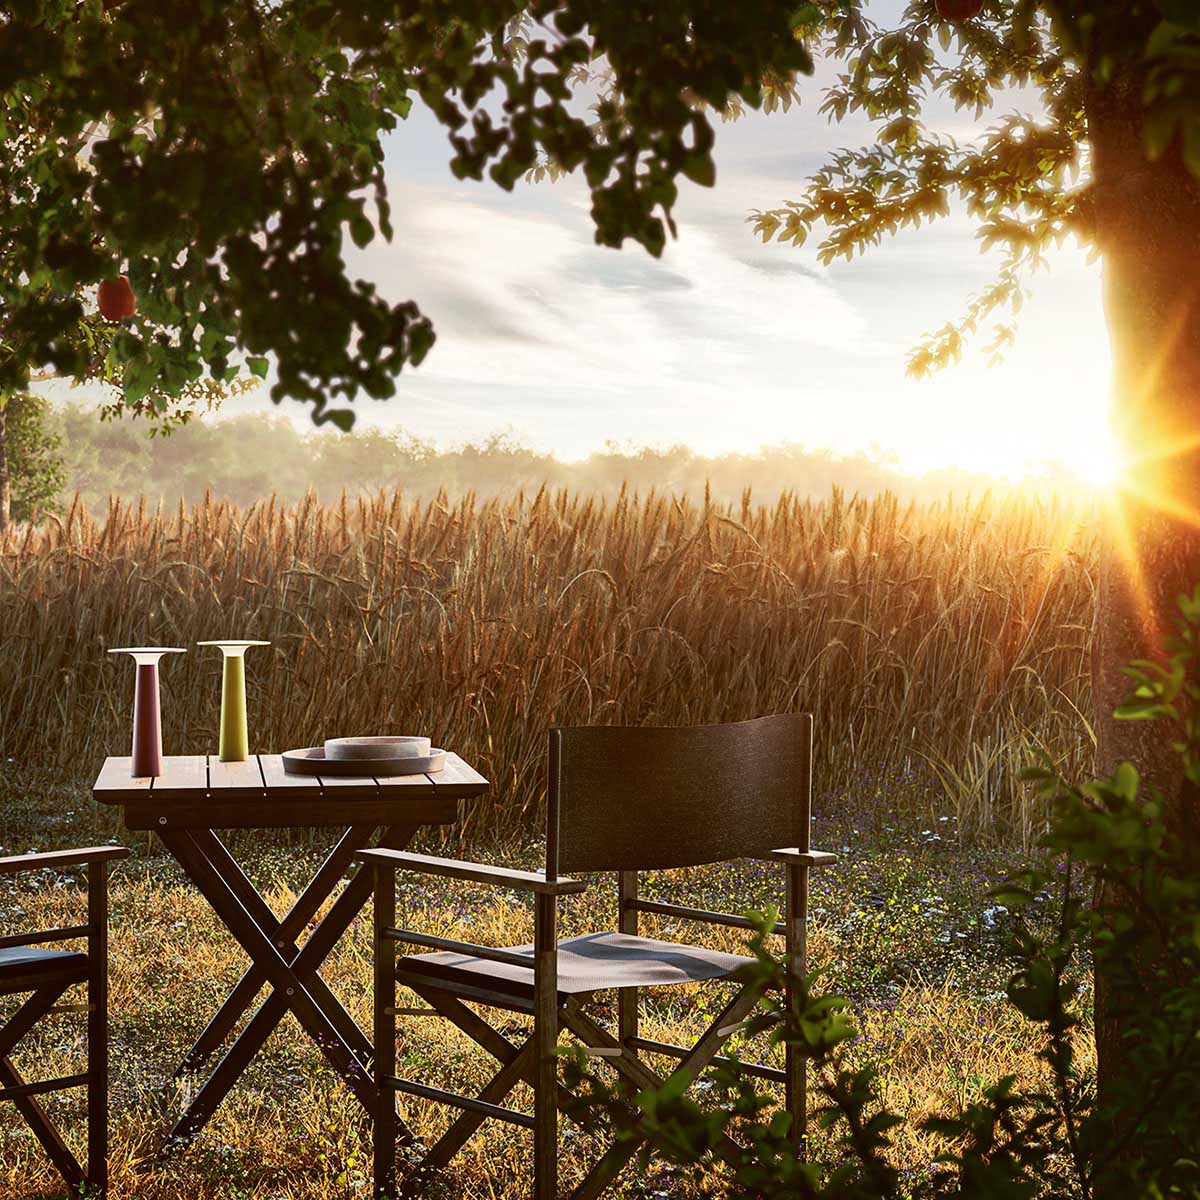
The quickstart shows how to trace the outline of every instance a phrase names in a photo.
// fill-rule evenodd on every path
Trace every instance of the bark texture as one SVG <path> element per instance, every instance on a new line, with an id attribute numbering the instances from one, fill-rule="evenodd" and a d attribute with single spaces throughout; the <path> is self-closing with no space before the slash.
<path id="1" fill-rule="evenodd" d="M 7 418 L 7 398 L 0 393 L 0 536 L 11 526 L 11 482 L 8 455 Z"/>
<path id="2" fill-rule="evenodd" d="M 1200 581 L 1200 186 L 1173 149 L 1157 162 L 1147 161 L 1143 138 L 1142 81 L 1138 67 L 1131 67 L 1108 87 L 1089 95 L 1087 112 L 1093 161 L 1092 214 L 1104 264 L 1104 298 L 1113 356 L 1114 380 L 1113 412 L 1117 435 L 1132 459 L 1125 488 L 1115 499 L 1105 538 L 1098 589 L 1093 656 L 1093 686 L 1097 739 L 1097 771 L 1106 775 L 1126 759 L 1168 799 L 1168 819 L 1184 836 L 1200 837 L 1200 810 L 1194 790 L 1184 785 L 1178 757 L 1160 731 L 1147 722 L 1116 722 L 1111 715 L 1131 687 L 1121 669 L 1132 660 L 1159 657 L 1177 625 L 1177 597 Z M 1097 978 L 1097 1040 L 1101 1088 L 1121 1070 L 1119 1027 L 1121 1000 L 1104 978 Z"/>

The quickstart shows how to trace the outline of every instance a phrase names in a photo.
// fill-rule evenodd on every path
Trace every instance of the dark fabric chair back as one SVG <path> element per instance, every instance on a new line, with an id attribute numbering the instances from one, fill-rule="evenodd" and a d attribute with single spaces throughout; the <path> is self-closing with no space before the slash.
<path id="1" fill-rule="evenodd" d="M 549 739 L 547 868 L 549 873 L 676 868 L 763 854 L 783 846 L 808 850 L 811 797 L 812 718 L 810 714 L 781 714 L 733 724 L 685 727 L 575 727 L 551 729 Z"/>

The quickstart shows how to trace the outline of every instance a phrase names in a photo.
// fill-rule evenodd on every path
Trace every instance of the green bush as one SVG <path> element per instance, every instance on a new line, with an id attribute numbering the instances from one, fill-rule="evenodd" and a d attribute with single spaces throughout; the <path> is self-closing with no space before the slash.
<path id="1" fill-rule="evenodd" d="M 707 1178 L 708 1187 L 732 1196 L 834 1200 L 1100 1198 L 1200 1196 L 1200 857 L 1196 843 L 1177 833 L 1159 789 L 1142 785 L 1134 766 L 1124 763 L 1111 778 L 1076 787 L 1046 764 L 1027 772 L 1053 805 L 1047 867 L 1013 878 L 993 893 L 1014 917 L 1008 1001 L 1028 1020 L 1046 1070 L 1038 1079 L 1000 1078 L 962 1109 L 923 1121 L 922 1128 L 941 1137 L 946 1151 L 918 1179 L 904 1178 L 889 1162 L 890 1137 L 903 1120 L 881 1103 L 878 1072 L 846 1067 L 842 1050 L 855 1033 L 843 999 L 821 993 L 810 975 L 790 1007 L 781 998 L 787 963 L 770 952 L 763 931 L 749 942 L 754 960 L 743 976 L 763 990 L 755 1023 L 773 1044 L 798 1047 L 810 1060 L 810 1089 L 819 1096 L 815 1119 L 824 1132 L 808 1162 L 798 1153 L 786 1111 L 734 1065 L 718 1068 L 703 1106 L 688 1095 L 689 1077 L 679 1071 L 658 1091 L 630 1094 L 591 1075 L 584 1059 L 567 1056 L 567 1081 L 583 1095 L 575 1116 L 617 1132 L 617 1147 L 644 1136 L 646 1147 Z M 1137 663 L 1129 670 L 1137 689 L 1118 717 L 1156 721 L 1181 755 L 1185 792 L 1200 782 L 1200 586 L 1180 603 L 1184 620 L 1165 664 Z M 1073 1036 L 1086 1017 L 1088 954 L 1093 970 L 1104 979 L 1109 1015 L 1119 1030 L 1119 1063 L 1101 1090 L 1074 1057 Z M 753 914 L 761 931 L 772 926 L 777 914 Z M 1106 901 L 1089 900 L 1097 880 Z"/>

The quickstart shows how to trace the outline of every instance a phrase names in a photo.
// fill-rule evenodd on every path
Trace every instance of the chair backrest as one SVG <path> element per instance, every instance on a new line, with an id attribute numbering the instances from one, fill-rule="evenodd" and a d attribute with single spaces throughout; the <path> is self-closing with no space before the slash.
<path id="1" fill-rule="evenodd" d="M 731 724 L 684 727 L 576 727 L 552 729 L 549 733 L 547 871 L 552 877 L 561 872 L 658 869 L 689 866 L 760 854 L 785 846 L 808 850 L 811 797 L 812 715 L 784 714 Z"/>

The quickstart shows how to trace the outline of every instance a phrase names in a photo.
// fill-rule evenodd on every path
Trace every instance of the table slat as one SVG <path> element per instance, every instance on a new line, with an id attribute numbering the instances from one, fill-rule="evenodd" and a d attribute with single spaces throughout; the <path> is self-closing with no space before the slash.
<path id="1" fill-rule="evenodd" d="M 448 751 L 443 771 L 430 773 L 429 778 L 434 784 L 437 791 L 454 791 L 463 795 L 472 795 L 488 788 L 489 782 L 456 754 Z"/>
<path id="2" fill-rule="evenodd" d="M 100 803 L 115 804 L 147 797 L 150 791 L 151 777 L 135 777 L 131 775 L 132 763 L 131 755 L 106 758 L 92 791 L 95 797 Z"/>
<path id="3" fill-rule="evenodd" d="M 427 791 L 431 790 L 431 782 L 434 777 L 424 774 L 413 774 L 411 775 L 404 775 L 377 777 L 376 781 L 382 794 L 386 794 L 406 788 L 419 788 Z"/>
<path id="4" fill-rule="evenodd" d="M 349 796 L 281 797 L 277 795 L 261 801 L 249 803 L 243 798 L 217 800 L 201 797 L 156 805 L 151 801 L 128 802 L 123 811 L 123 825 L 129 830 L 250 829 L 344 827 L 351 823 L 386 826 L 401 820 L 418 824 L 449 825 L 459 820 L 458 800 L 443 795 L 415 794 L 411 801 L 404 799 L 402 812 L 395 794 L 385 798 L 374 792 L 355 799 Z"/>
<path id="5" fill-rule="evenodd" d="M 260 754 L 258 757 L 268 795 L 273 797 L 281 792 L 289 796 L 319 796 L 321 792 L 320 781 L 315 777 L 292 775 L 284 770 L 282 759 L 279 754 Z"/>
<path id="6" fill-rule="evenodd" d="M 208 787 L 207 755 L 186 755 L 182 756 L 166 756 L 163 760 L 163 773 L 152 780 L 151 795 L 154 800 L 192 796 L 196 791 L 204 792 Z"/>
<path id="7" fill-rule="evenodd" d="M 319 777 L 323 795 L 352 796 L 356 793 L 360 797 L 377 796 L 379 789 L 376 780 L 370 776 L 348 777 L 326 776 Z"/>
<path id="8" fill-rule="evenodd" d="M 260 798 L 266 796 L 266 788 L 257 755 L 240 762 L 221 762 L 218 756 L 210 755 L 208 759 L 208 785 L 212 799 L 217 800 L 235 796 Z"/>

